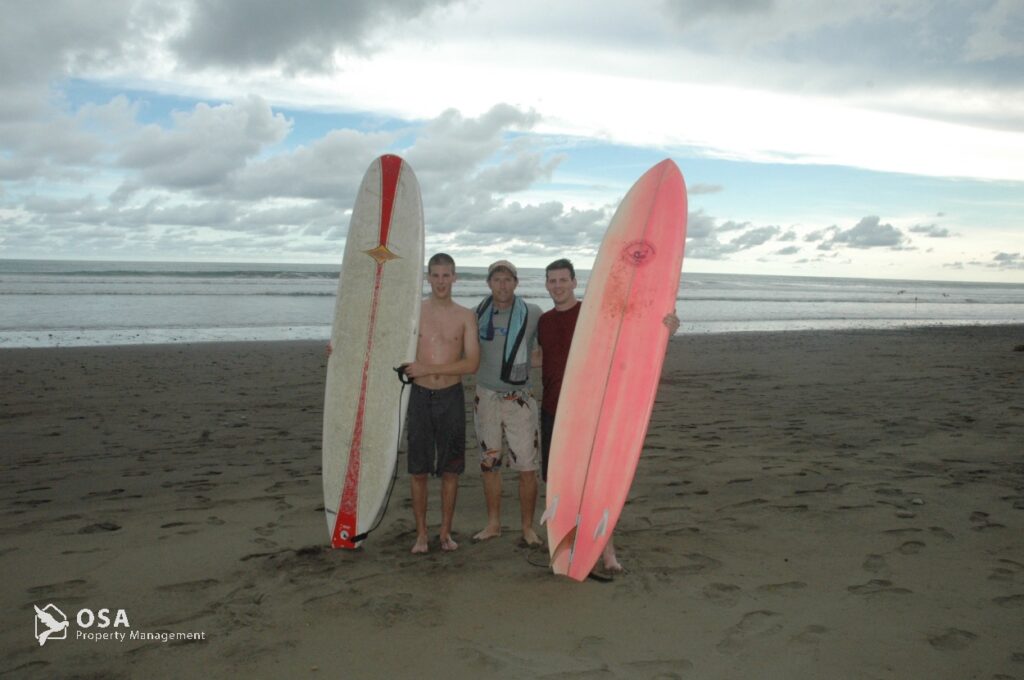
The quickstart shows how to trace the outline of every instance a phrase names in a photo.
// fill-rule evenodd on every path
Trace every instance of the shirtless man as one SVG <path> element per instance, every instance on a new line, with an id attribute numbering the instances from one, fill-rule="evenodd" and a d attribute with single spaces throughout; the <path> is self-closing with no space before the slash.
<path id="1" fill-rule="evenodd" d="M 475 373 L 479 363 L 479 346 L 476 318 L 472 311 L 457 304 L 451 298 L 452 287 L 456 280 L 455 262 L 448 254 L 437 253 L 428 261 L 428 279 L 432 293 L 422 302 L 416 360 L 404 365 L 406 375 L 413 379 L 408 409 L 408 469 L 411 476 L 411 497 L 418 536 L 411 551 L 414 555 L 428 553 L 428 538 L 426 517 L 428 475 L 433 473 L 441 477 L 442 522 L 440 532 L 440 544 L 443 551 L 454 551 L 459 547 L 451 535 L 459 478 L 465 467 L 465 408 L 461 375 Z"/>

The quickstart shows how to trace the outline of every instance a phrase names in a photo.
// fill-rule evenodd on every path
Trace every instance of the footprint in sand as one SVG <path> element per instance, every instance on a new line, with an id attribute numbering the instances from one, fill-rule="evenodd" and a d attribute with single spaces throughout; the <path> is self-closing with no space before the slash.
<path id="1" fill-rule="evenodd" d="M 865 570 L 874 573 L 885 570 L 888 566 L 884 556 L 877 554 L 869 554 L 866 558 L 862 565 Z"/>
<path id="2" fill-rule="evenodd" d="M 1006 528 L 1004 524 L 993 522 L 989 519 L 990 515 L 988 513 L 980 511 L 971 512 L 970 519 L 971 523 L 974 524 L 973 530 L 978 531 L 983 531 L 991 529 L 999 529 Z"/>
<path id="3" fill-rule="evenodd" d="M 959 629 L 951 628 L 938 635 L 931 636 L 927 639 L 934 648 L 945 651 L 949 651 L 962 650 L 971 644 L 977 637 L 975 633 Z"/>
<path id="4" fill-rule="evenodd" d="M 121 488 L 116 488 L 108 491 L 93 491 L 82 497 L 82 500 L 86 500 L 90 498 L 114 498 L 119 496 L 125 492 L 125 489 Z"/>
<path id="5" fill-rule="evenodd" d="M 1005 608 L 1024 608 L 1024 594 L 1015 594 L 1008 596 L 994 598 L 992 601 L 996 604 Z"/>
<path id="6" fill-rule="evenodd" d="M 920 533 L 922 530 L 918 528 L 908 528 L 892 529 L 886 530 L 882 533 L 893 535 L 897 535 L 916 533 Z"/>
<path id="7" fill-rule="evenodd" d="M 799 633 L 791 637 L 791 642 L 798 644 L 813 645 L 820 643 L 821 639 L 825 633 L 830 632 L 827 627 L 815 624 L 806 627 Z"/>
<path id="8" fill-rule="evenodd" d="M 193 593 L 208 589 L 209 588 L 218 585 L 220 581 L 213 579 L 201 579 L 203 580 L 190 581 L 160 586 L 156 588 L 158 591 L 172 593 Z"/>
<path id="9" fill-rule="evenodd" d="M 771 507 L 775 507 L 774 508 L 784 512 L 798 513 L 805 512 L 809 510 L 809 506 L 806 504 L 793 504 L 791 505 L 775 505 Z"/>
<path id="10" fill-rule="evenodd" d="M 779 613 L 766 610 L 759 610 L 746 613 L 739 623 L 726 631 L 726 635 L 716 646 L 721 652 L 730 653 L 737 651 L 752 639 L 764 638 L 775 634 L 782 630 L 782 624 L 778 619 Z"/>
<path id="11" fill-rule="evenodd" d="M 682 566 L 679 570 L 685 573 L 698 573 L 716 569 L 722 566 L 721 562 L 717 560 L 698 553 L 690 553 L 683 556 L 687 559 L 690 560 L 691 564 Z"/>
<path id="12" fill-rule="evenodd" d="M 872 579 L 865 584 L 850 586 L 846 589 L 852 593 L 858 595 L 870 596 L 885 595 L 901 595 L 912 594 L 913 591 L 902 587 L 894 587 L 891 581 L 880 579 Z"/>
<path id="13" fill-rule="evenodd" d="M 1013 582 L 1015 579 L 1015 574 L 1014 570 L 998 567 L 993 570 L 988 579 L 993 581 L 1008 582 Z"/>
<path id="14" fill-rule="evenodd" d="M 917 554 L 926 547 L 925 543 L 918 541 L 909 541 L 904 543 L 898 548 L 898 552 L 905 555 L 910 555 Z"/>
<path id="15" fill-rule="evenodd" d="M 757 587 L 758 592 L 771 594 L 788 592 L 803 589 L 807 587 L 806 583 L 799 581 L 791 581 L 775 584 L 765 584 Z"/>
<path id="16" fill-rule="evenodd" d="M 676 659 L 667 659 L 632 661 L 622 664 L 629 670 L 629 677 L 646 677 L 655 680 L 682 680 L 684 676 L 680 675 L 679 671 L 690 671 L 693 667 L 693 663 L 687 659 L 680 658 Z"/>
<path id="17" fill-rule="evenodd" d="M 75 596 L 84 594 L 88 588 L 88 582 L 81 579 L 73 579 L 67 581 L 31 587 L 27 589 L 28 593 L 36 597 L 43 598 L 65 598 L 69 596 Z"/>
<path id="18" fill-rule="evenodd" d="M 728 607 L 731 607 L 737 604 L 742 593 L 742 589 L 736 585 L 723 583 L 712 583 L 704 587 L 703 593 L 706 598 L 717 604 Z"/>
<path id="19" fill-rule="evenodd" d="M 78 533 L 83 534 L 89 534 L 105 532 L 113 532 L 121 530 L 121 526 L 112 522 L 100 522 L 82 528 L 78 530 Z"/>

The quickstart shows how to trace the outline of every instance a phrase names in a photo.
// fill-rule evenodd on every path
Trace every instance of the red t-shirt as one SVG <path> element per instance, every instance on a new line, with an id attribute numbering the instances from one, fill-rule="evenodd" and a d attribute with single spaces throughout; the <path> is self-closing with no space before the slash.
<path id="1" fill-rule="evenodd" d="M 555 415 L 569 352 L 581 305 L 578 301 L 573 307 L 566 311 L 550 310 L 541 315 L 538 324 L 538 342 L 542 349 L 542 383 L 543 389 L 542 410 Z"/>

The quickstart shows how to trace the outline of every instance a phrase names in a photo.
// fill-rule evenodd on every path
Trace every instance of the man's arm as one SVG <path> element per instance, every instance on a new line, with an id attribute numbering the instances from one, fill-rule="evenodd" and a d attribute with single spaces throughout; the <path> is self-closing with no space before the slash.
<path id="1" fill-rule="evenodd" d="M 531 355 L 531 368 L 541 368 L 543 364 L 543 354 L 541 346 L 538 344 L 534 349 Z"/>

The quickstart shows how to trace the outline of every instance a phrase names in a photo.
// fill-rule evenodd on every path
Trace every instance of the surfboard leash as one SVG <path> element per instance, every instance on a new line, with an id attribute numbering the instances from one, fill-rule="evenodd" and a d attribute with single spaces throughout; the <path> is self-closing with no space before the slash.
<path id="1" fill-rule="evenodd" d="M 376 521 L 372 527 L 366 531 L 355 536 L 351 539 L 353 543 L 357 543 L 365 539 L 371 533 L 379 527 L 387 511 L 389 504 L 398 475 L 398 465 L 396 459 L 395 469 L 393 475 L 385 500 L 383 507 Z M 398 441 L 396 443 L 396 452 L 400 445 L 402 428 L 401 426 L 402 418 L 402 401 L 406 387 L 412 383 L 413 379 L 406 374 L 404 364 L 393 368 L 402 384 L 398 405 L 399 415 Z"/>

